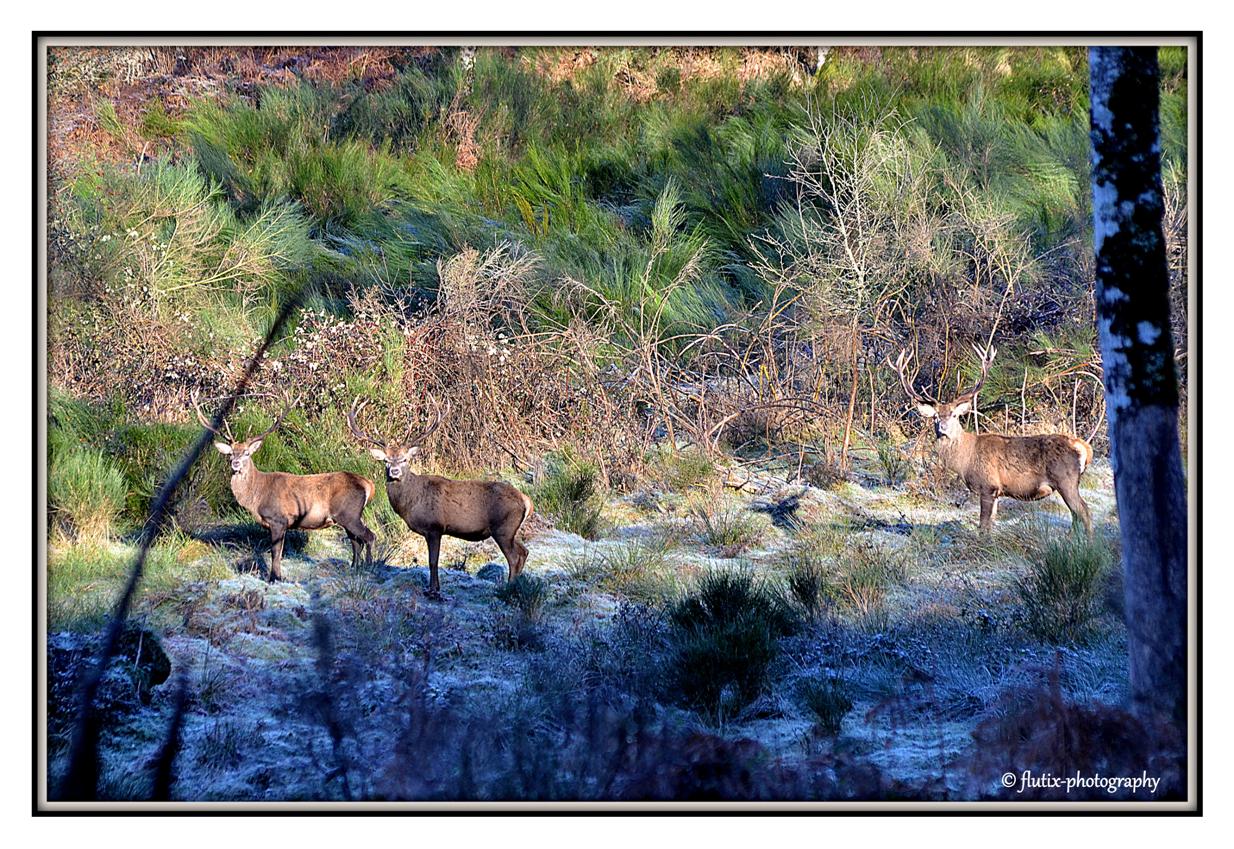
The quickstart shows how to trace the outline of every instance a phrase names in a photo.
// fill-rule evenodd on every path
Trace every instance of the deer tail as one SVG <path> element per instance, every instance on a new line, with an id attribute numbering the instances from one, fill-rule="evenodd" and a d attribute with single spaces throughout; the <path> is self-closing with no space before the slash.
<path id="1" fill-rule="evenodd" d="M 366 507 L 368 503 L 370 503 L 375 493 L 375 484 L 365 476 L 360 479 L 362 480 L 365 492 L 365 497 L 364 506 Z"/>
<path id="2" fill-rule="evenodd" d="M 1079 473 L 1082 475 L 1091 463 L 1093 456 L 1093 449 L 1087 441 L 1076 438 L 1072 442 L 1072 446 L 1078 455 L 1079 463 Z"/>
<path id="3" fill-rule="evenodd" d="M 534 512 L 534 505 L 529 496 L 520 491 L 520 494 L 524 503 L 524 515 L 520 523 L 521 528 Z"/>

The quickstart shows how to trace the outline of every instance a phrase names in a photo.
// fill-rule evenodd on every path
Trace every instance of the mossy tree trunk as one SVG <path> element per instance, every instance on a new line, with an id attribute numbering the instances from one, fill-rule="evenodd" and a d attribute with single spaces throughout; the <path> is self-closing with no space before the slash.
<path id="1" fill-rule="evenodd" d="M 1158 74 L 1156 48 L 1099 47 L 1090 49 L 1092 172 L 1096 255 L 1097 313 L 1124 566 L 1132 707 L 1143 716 L 1165 717 L 1181 725 L 1187 716 L 1188 644 L 1187 506 L 1177 424 L 1178 392 L 1171 339 L 1158 132 Z"/>

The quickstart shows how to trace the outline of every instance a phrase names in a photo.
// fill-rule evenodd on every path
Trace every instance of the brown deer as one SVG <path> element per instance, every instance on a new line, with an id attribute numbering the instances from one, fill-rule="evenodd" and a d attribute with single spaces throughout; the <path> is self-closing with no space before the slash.
<path id="1" fill-rule="evenodd" d="M 373 482 L 357 474 L 344 472 L 301 475 L 279 472 L 261 472 L 253 464 L 253 456 L 260 448 L 264 439 L 278 427 L 286 411 L 279 415 L 272 426 L 260 435 L 241 441 L 236 441 L 225 423 L 226 434 L 219 434 L 202 412 L 194 395 L 192 401 L 199 420 L 207 429 L 226 440 L 214 443 L 216 450 L 230 458 L 231 472 L 230 486 L 236 501 L 270 532 L 272 544 L 271 581 L 283 580 L 281 565 L 286 531 L 295 529 L 316 530 L 337 524 L 343 527 L 351 543 L 353 553 L 352 568 L 357 568 L 361 546 L 365 549 L 366 564 L 371 566 L 374 534 L 362 521 L 363 510 L 376 492 Z"/>
<path id="2" fill-rule="evenodd" d="M 440 426 L 444 415 L 438 411 L 431 424 L 421 432 L 400 442 L 382 442 L 366 435 L 356 423 L 356 416 L 363 406 L 358 399 L 346 416 L 355 439 L 369 446 L 370 455 L 385 464 L 387 492 L 390 504 L 411 530 L 423 536 L 427 542 L 430 575 L 429 596 L 440 598 L 438 563 L 442 535 L 470 541 L 493 538 L 508 561 L 508 580 L 513 581 L 521 572 L 528 555 L 527 547 L 515 538 L 517 533 L 534 509 L 531 499 L 507 482 L 456 480 L 434 475 L 417 474 L 409 468 L 410 461 L 419 453 L 421 444 Z"/>
<path id="3" fill-rule="evenodd" d="M 1074 522 L 1081 521 L 1091 537 L 1092 527 L 1090 511 L 1079 491 L 1079 479 L 1092 461 L 1092 447 L 1083 439 L 1063 434 L 1020 436 L 969 433 L 963 430 L 960 417 L 972 410 L 977 396 L 984 383 L 995 354 L 993 347 L 983 351 L 974 347 L 981 360 L 981 375 L 973 388 L 958 395 L 949 403 L 927 402 L 915 391 L 907 371 L 912 355 L 906 350 L 901 352 L 894 365 L 904 389 L 922 417 L 933 420 L 937 451 L 946 466 L 961 477 L 969 490 L 980 498 L 980 529 L 988 532 L 996 516 L 998 499 L 1005 496 L 1020 500 L 1040 500 L 1057 491 L 1071 512 Z"/>

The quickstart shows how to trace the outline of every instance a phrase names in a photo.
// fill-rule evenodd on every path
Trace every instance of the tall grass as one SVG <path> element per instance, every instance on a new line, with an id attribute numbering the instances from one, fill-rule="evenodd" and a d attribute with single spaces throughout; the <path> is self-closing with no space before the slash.
<path id="1" fill-rule="evenodd" d="M 51 459 L 48 472 L 48 500 L 53 524 L 74 539 L 97 542 L 104 541 L 113 535 L 116 521 L 124 509 L 127 489 L 123 475 L 101 452 L 88 448 L 77 447 L 56 452 Z"/>
<path id="2" fill-rule="evenodd" d="M 549 457 L 542 480 L 535 486 L 532 496 L 538 511 L 551 517 L 558 527 L 588 539 L 594 539 L 602 533 L 604 526 L 602 513 L 607 499 L 597 465 L 567 452 Z"/>
<path id="3" fill-rule="evenodd" d="M 1081 642 L 1091 636 L 1100 606 L 1105 579 L 1113 561 L 1109 545 L 1098 536 L 1089 538 L 1077 532 L 1039 544 L 1029 553 L 1030 561 L 1027 573 L 1017 580 L 1016 585 L 1028 629 L 1040 638 L 1053 643 Z"/>
<path id="4" fill-rule="evenodd" d="M 670 618 L 675 628 L 672 659 L 675 687 L 686 704 L 722 721 L 747 705 L 761 694 L 767 683 L 770 665 L 778 654 L 777 639 L 793 631 L 798 624 L 778 591 L 768 584 L 756 581 L 747 570 L 715 570 L 702 575 L 694 589 L 671 609 Z"/>

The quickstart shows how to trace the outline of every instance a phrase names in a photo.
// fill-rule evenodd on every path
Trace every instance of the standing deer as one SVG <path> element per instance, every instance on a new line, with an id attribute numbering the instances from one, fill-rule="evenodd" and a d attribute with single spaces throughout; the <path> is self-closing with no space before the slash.
<path id="1" fill-rule="evenodd" d="M 349 427 L 357 440 L 369 446 L 369 454 L 386 465 L 387 492 L 391 505 L 411 530 L 423 536 L 427 542 L 430 575 L 429 595 L 440 598 L 438 563 L 442 535 L 473 541 L 493 538 L 509 563 L 508 580 L 513 581 L 521 572 L 528 555 L 527 547 L 516 539 L 516 534 L 534 509 L 531 499 L 507 482 L 455 480 L 439 476 L 417 474 L 408 467 L 411 459 L 419 453 L 421 444 L 440 426 L 443 417 L 440 410 L 426 430 L 401 442 L 382 442 L 366 435 L 356 423 L 356 415 L 363 406 L 358 398 L 347 415 Z"/>
<path id="2" fill-rule="evenodd" d="M 226 434 L 219 434 L 201 411 L 194 393 L 193 406 L 202 425 L 227 441 L 214 443 L 216 450 L 230 458 L 231 473 L 230 486 L 236 500 L 264 527 L 269 528 L 272 543 L 271 582 L 283 580 L 281 565 L 286 531 L 295 529 L 316 530 L 339 524 L 345 529 L 353 550 L 352 569 L 357 568 L 361 546 L 365 549 L 366 564 L 371 566 L 374 534 L 362 521 L 362 513 L 376 490 L 371 480 L 349 471 L 302 475 L 279 472 L 262 472 L 255 467 L 252 459 L 266 437 L 276 429 L 286 411 L 262 434 L 244 441 L 236 441 L 225 423 Z"/>
<path id="3" fill-rule="evenodd" d="M 959 418 L 972 410 L 977 395 L 984 383 L 995 354 L 993 347 L 983 351 L 974 347 L 981 360 L 981 376 L 972 389 L 957 396 L 949 403 L 927 402 L 914 389 L 907 371 L 912 355 L 906 350 L 900 353 L 894 365 L 904 389 L 923 418 L 933 419 L 937 451 L 946 466 L 961 477 L 969 490 L 980 497 L 980 529 L 990 530 L 996 514 L 998 498 L 1006 496 L 1020 500 L 1040 500 L 1057 491 L 1071 512 L 1074 522 L 1081 521 L 1091 537 L 1092 525 L 1089 508 L 1079 493 L 1079 479 L 1093 459 L 1092 448 L 1084 439 L 1063 434 L 1013 436 L 967 433 L 963 429 Z"/>

